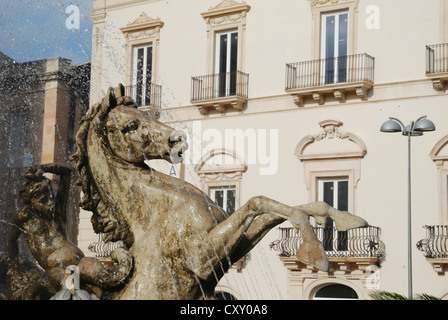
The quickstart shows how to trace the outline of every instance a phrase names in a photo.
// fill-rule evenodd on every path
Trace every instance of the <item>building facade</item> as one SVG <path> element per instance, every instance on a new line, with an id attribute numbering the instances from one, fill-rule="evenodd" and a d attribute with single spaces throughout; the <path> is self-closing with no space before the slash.
<path id="1" fill-rule="evenodd" d="M 23 207 L 19 194 L 20 189 L 24 181 L 24 169 L 31 165 L 54 163 L 69 164 L 69 156 L 74 152 L 74 138 L 80 118 L 88 109 L 89 104 L 90 74 L 90 64 L 72 65 L 70 60 L 58 57 L 21 63 L 16 61 L 0 52 L 0 98 L 2 102 L 0 150 L 1 177 L 0 200 L 3 209 L 0 215 L 0 252 L 7 252 L 6 239 L 11 226 L 8 222 L 12 219 L 13 215 Z M 72 189 L 67 217 L 63 217 L 69 239 L 76 242 L 78 233 L 78 208 L 79 190 L 72 179 Z M 25 242 L 22 247 L 26 256 L 27 248 Z"/>
<path id="2" fill-rule="evenodd" d="M 254 196 L 263 195 L 290 205 L 295 205 L 320 200 L 366 219 L 372 227 L 337 233 L 329 220 L 326 228 L 315 227 L 330 260 L 330 272 L 322 272 L 296 261 L 294 252 L 300 244 L 300 237 L 287 222 L 269 232 L 253 251 L 231 268 L 216 288 L 223 297 L 241 299 L 324 299 L 328 298 L 369 299 L 371 290 L 384 290 L 407 294 L 409 273 L 414 293 L 425 293 L 448 299 L 447 253 L 448 197 L 448 138 L 446 82 L 448 75 L 448 0 L 411 1 L 361 0 L 250 0 L 244 1 L 174 0 L 94 0 L 91 18 L 93 23 L 91 91 L 91 104 L 101 100 L 109 87 L 122 83 L 141 108 L 159 112 L 161 121 L 186 133 L 190 147 L 182 165 L 172 166 L 162 162 L 150 164 L 163 172 L 187 180 L 200 188 L 230 213 Z M 381 125 L 392 116 L 407 124 L 425 115 L 435 123 L 437 129 L 411 138 L 412 236 L 408 242 L 408 146 L 405 136 L 380 132 Z M 78 241 L 85 251 L 95 248 L 97 256 L 101 243 L 91 231 L 89 212 L 82 212 Z M 412 247 L 412 274 L 408 263 L 408 244 Z"/>

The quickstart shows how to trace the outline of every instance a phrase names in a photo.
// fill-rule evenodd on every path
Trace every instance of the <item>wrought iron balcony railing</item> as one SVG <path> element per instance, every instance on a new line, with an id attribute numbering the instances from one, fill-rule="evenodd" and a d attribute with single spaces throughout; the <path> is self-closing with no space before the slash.
<path id="1" fill-rule="evenodd" d="M 286 90 L 290 90 L 304 88 L 346 83 L 365 82 L 370 84 L 374 84 L 374 58 L 369 55 L 365 54 L 360 54 L 308 61 L 286 64 Z"/>
<path id="2" fill-rule="evenodd" d="M 325 228 L 319 227 L 313 228 L 317 237 L 323 244 L 325 250 L 328 257 L 342 257 L 365 258 L 381 258 L 385 252 L 385 248 L 384 244 L 380 239 L 380 228 L 371 226 L 365 228 L 358 228 L 342 232 L 338 232 L 334 227 L 329 227 Z M 293 228 L 279 228 L 280 232 L 280 239 L 276 240 L 270 244 L 271 249 L 278 251 L 280 256 L 286 257 L 295 256 L 299 247 L 303 243 L 301 232 Z"/>
<path id="3" fill-rule="evenodd" d="M 248 98 L 248 91 L 249 75 L 240 71 L 234 71 L 236 72 L 231 72 L 207 75 L 192 77 L 191 96 L 191 101 L 198 101 L 215 99 L 231 97 L 235 96 L 244 98 Z"/>
<path id="4" fill-rule="evenodd" d="M 151 107 L 159 111 L 161 107 L 162 86 L 154 83 L 148 83 L 146 84 L 141 84 L 135 85 L 125 86 L 125 94 L 133 98 L 138 107 Z"/>
<path id="5" fill-rule="evenodd" d="M 435 225 L 433 226 L 423 226 L 426 230 L 426 238 L 421 240 L 417 243 L 417 247 L 419 250 L 424 252 L 426 258 L 435 259 L 448 259 L 448 225 Z"/>
<path id="6" fill-rule="evenodd" d="M 448 72 L 448 43 L 441 44 L 431 45 L 426 46 L 426 74 L 429 75 L 440 73 Z"/>

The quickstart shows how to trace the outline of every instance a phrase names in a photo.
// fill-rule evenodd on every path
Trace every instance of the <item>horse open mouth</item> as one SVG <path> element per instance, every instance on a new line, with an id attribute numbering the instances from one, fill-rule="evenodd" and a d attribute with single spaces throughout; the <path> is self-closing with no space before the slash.
<path id="1" fill-rule="evenodd" d="M 177 164 L 182 162 L 183 160 L 182 152 L 177 152 L 179 153 L 169 153 L 168 157 L 173 164 Z"/>
<path id="2" fill-rule="evenodd" d="M 183 152 L 188 149 L 188 145 L 185 137 L 182 133 L 178 131 L 174 131 L 169 140 L 171 148 L 170 152 L 169 152 L 165 155 L 168 156 L 172 163 L 175 164 L 179 163 L 183 161 Z"/>

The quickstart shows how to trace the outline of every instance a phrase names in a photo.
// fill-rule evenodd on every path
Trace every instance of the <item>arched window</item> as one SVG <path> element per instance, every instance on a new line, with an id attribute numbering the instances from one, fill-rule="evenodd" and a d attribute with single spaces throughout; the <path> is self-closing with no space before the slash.
<path id="1" fill-rule="evenodd" d="M 313 298 L 315 300 L 353 300 L 358 299 L 358 295 L 353 289 L 347 286 L 340 284 L 330 284 L 317 290 Z"/>
<path id="2" fill-rule="evenodd" d="M 235 152 L 224 149 L 215 149 L 205 155 L 196 166 L 195 169 L 202 180 L 204 192 L 208 194 L 211 199 L 226 211 L 229 215 L 239 208 L 240 189 L 242 174 L 247 170 L 247 166 L 244 162 Z"/>
<path id="3" fill-rule="evenodd" d="M 430 154 L 432 160 L 436 163 L 437 167 L 438 182 L 439 204 L 439 224 L 448 224 L 448 135 L 437 142 L 433 148 Z"/>

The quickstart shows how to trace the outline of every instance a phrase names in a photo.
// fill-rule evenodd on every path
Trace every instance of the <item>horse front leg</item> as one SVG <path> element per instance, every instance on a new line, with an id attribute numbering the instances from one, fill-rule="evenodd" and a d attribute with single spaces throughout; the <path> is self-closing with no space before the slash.
<path id="1" fill-rule="evenodd" d="M 237 226 L 239 222 L 240 230 L 243 234 L 233 231 L 231 236 L 239 239 L 236 246 L 232 249 L 231 261 L 234 262 L 249 252 L 272 228 L 285 220 L 289 220 L 296 229 L 300 230 L 302 234 L 303 242 L 300 246 L 297 253 L 297 258 L 304 263 L 312 265 L 324 271 L 328 271 L 328 261 L 321 242 L 317 240 L 313 228 L 309 222 L 309 216 L 313 216 L 319 224 L 324 225 L 327 218 L 330 217 L 335 221 L 336 227 L 339 231 L 343 231 L 355 228 L 368 226 L 367 222 L 361 218 L 338 210 L 323 202 L 315 202 L 308 204 L 294 207 L 290 207 L 268 198 L 264 197 L 256 197 L 251 199 L 242 207 L 233 214 L 230 218 L 222 223 L 226 223 L 231 219 Z M 230 252 L 230 247 L 226 249 Z M 244 225 L 245 229 L 240 227 Z"/>
<path id="2" fill-rule="evenodd" d="M 249 243 L 249 247 L 253 248 L 272 228 L 287 219 L 292 224 L 294 228 L 301 231 L 303 241 L 296 254 L 297 258 L 302 262 L 313 266 L 324 271 L 328 271 L 329 266 L 326 254 L 322 244 L 317 238 L 309 221 L 309 213 L 300 208 L 288 206 L 274 200 L 264 197 L 255 197 L 250 200 L 246 206 L 258 214 L 261 214 L 249 227 L 245 233 L 246 243 Z M 240 247 L 240 254 L 244 252 L 244 248 Z"/>
<path id="3" fill-rule="evenodd" d="M 365 220 L 346 211 L 342 211 L 338 210 L 324 202 L 320 201 L 316 201 L 308 204 L 296 206 L 295 208 L 306 211 L 309 215 L 314 217 L 317 223 L 324 227 L 325 227 L 327 218 L 331 218 L 335 222 L 335 226 L 338 231 L 346 231 L 351 229 L 363 227 L 367 227 L 369 225 Z"/>
<path id="4" fill-rule="evenodd" d="M 297 256 L 303 262 L 314 266 L 322 270 L 328 270 L 328 262 L 322 244 L 318 241 L 310 224 L 307 212 L 301 209 L 288 206 L 276 201 L 262 196 L 258 196 L 251 199 L 227 219 L 219 224 L 210 231 L 210 237 L 216 241 L 215 247 L 222 247 L 232 262 L 249 251 L 273 227 L 286 219 L 290 221 L 292 225 L 302 233 L 303 242 L 298 251 Z"/>

